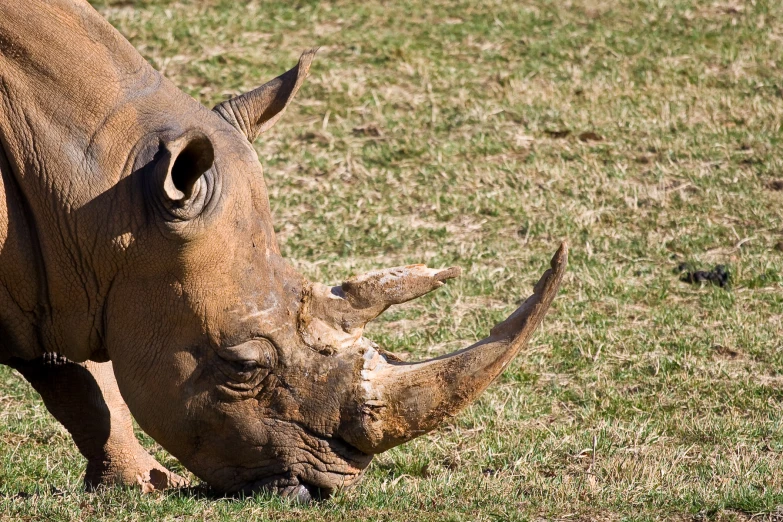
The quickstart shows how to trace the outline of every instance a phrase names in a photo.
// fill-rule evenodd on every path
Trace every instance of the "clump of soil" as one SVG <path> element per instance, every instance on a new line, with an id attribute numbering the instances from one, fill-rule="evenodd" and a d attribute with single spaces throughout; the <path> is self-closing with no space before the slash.
<path id="1" fill-rule="evenodd" d="M 711 270 L 698 270 L 688 263 L 682 263 L 678 265 L 676 272 L 680 274 L 680 280 L 692 284 L 696 284 L 707 283 L 714 284 L 722 288 L 728 287 L 730 282 L 731 277 L 730 272 L 725 265 L 717 265 Z"/>
<path id="2" fill-rule="evenodd" d="M 777 179 L 775 180 L 769 181 L 766 185 L 768 189 L 775 191 L 783 191 L 783 179 Z"/>

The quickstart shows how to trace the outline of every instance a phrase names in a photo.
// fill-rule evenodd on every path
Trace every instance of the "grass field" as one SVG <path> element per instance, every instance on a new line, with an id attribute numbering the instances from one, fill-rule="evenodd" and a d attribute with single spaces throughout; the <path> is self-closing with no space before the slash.
<path id="1" fill-rule="evenodd" d="M 572 245 L 569 273 L 547 319 L 529 347 L 475 405 L 438 431 L 377 457 L 360 485 L 316 506 L 300 506 L 269 497 L 222 500 L 199 488 L 143 496 L 133 489 L 83 494 L 80 480 L 86 463 L 28 385 L 9 369 L 0 369 L 0 516 L 14 519 L 213 520 L 783 520 L 783 5 L 772 0 L 722 2 L 687 0 L 360 1 L 178 2 L 105 0 L 94 4 L 158 70 L 207 106 L 263 82 L 292 67 L 303 49 L 321 45 L 308 82 L 280 123 L 257 143 L 283 252 L 309 277 L 329 284 L 365 270 L 414 262 L 463 266 L 463 277 L 432 295 L 384 314 L 370 331 L 371 338 L 415 361 L 469 345 L 527 295 L 562 238 Z M 689 285 L 675 271 L 682 262 L 709 270 L 719 263 L 730 267 L 731 286 Z M 185 471 L 147 437 L 144 442 L 172 469 Z"/>

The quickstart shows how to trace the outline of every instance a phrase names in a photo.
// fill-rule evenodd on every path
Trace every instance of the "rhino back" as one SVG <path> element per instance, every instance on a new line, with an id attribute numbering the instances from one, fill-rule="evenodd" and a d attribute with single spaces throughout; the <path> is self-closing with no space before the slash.
<path id="1" fill-rule="evenodd" d="M 26 265 L 28 284 L 15 299 L 24 303 L 26 321 L 38 328 L 36 347 L 15 347 L 13 355 L 29 357 L 32 352 L 57 351 L 78 362 L 94 356 L 101 348 L 102 306 L 129 236 L 144 218 L 133 195 L 135 189 L 125 180 L 144 158 L 154 154 L 155 132 L 184 125 L 206 109 L 168 82 L 109 24 L 85 1 L 77 0 L 0 0 L 0 145 L 4 155 L 2 198 L 0 221 L 0 283 L 17 276 L 21 265 Z M 24 254 L 5 256 L 6 246 L 14 242 L 24 246 Z M 8 320 L 5 306 L 0 309 L 0 329 Z"/>
<path id="2" fill-rule="evenodd" d="M 116 182 L 129 148 L 128 144 L 144 132 L 146 99 L 160 91 L 163 81 L 159 74 L 150 67 L 129 43 L 85 2 L 78 0 L 0 2 L 0 121 L 3 143 L 12 165 L 21 178 L 41 178 L 40 187 L 72 207 L 88 201 Z M 26 181 L 23 188 L 36 183 Z"/>

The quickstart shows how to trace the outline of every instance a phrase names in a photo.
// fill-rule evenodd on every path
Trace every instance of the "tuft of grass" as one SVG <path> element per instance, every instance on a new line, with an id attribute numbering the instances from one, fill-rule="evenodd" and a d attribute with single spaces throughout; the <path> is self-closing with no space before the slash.
<path id="1" fill-rule="evenodd" d="M 392 309 L 374 323 L 369 335 L 383 346 L 418 359 L 447 353 L 480 337 L 527 295 L 562 237 L 572 242 L 571 265 L 560 295 L 531 345 L 474 406 L 437 431 L 378 457 L 361 484 L 318 506 L 300 507 L 272 497 L 214 499 L 194 489 L 145 496 L 128 489 L 82 494 L 83 459 L 28 386 L 8 369 L 0 369 L 0 514 L 13 519 L 73 519 L 472 520 L 592 519 L 605 520 L 781 520 L 783 513 L 783 164 L 780 129 L 783 122 L 783 4 L 769 0 L 718 2 L 711 0 L 537 0 L 354 2 L 99 0 L 93 3 L 160 71 L 207 106 L 266 81 L 293 66 L 302 49 L 321 45 L 309 79 L 282 121 L 255 145 L 265 171 L 278 235 L 284 254 L 311 279 L 332 283 L 364 270 L 415 262 L 464 267 L 463 278 L 418 301 Z M 673 270 L 685 260 L 700 266 L 730 265 L 731 288 L 685 284 Z M 143 442 L 168 466 L 185 471 L 146 436 Z"/>

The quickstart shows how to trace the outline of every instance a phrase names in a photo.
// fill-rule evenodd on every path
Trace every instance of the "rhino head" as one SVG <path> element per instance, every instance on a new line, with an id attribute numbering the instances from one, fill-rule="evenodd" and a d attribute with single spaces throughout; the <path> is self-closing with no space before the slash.
<path id="1" fill-rule="evenodd" d="M 135 241 L 145 247 L 128 250 L 132 260 L 113 281 L 107 304 L 106 344 L 122 394 L 141 427 L 196 475 L 223 492 L 269 490 L 304 500 L 328 495 L 333 489 L 354 484 L 376 454 L 424 434 L 471 403 L 521 350 L 543 318 L 558 289 L 566 265 L 567 247 L 562 244 L 532 295 L 507 319 L 493 328 L 487 338 L 462 351 L 419 363 L 404 363 L 363 336 L 364 326 L 390 306 L 421 296 L 460 274 L 457 268 L 438 270 L 416 265 L 382 270 L 354 277 L 335 287 L 309 282 L 283 260 L 276 242 L 262 170 L 250 142 L 276 122 L 306 77 L 313 51 L 304 54 L 295 68 L 259 88 L 205 111 L 195 128 L 161 133 L 159 150 L 146 169 L 149 231 Z"/>

